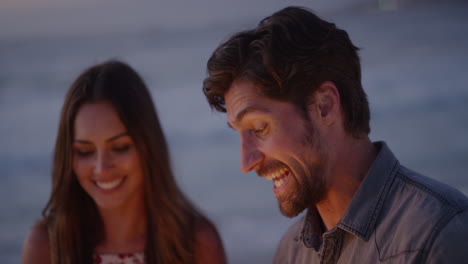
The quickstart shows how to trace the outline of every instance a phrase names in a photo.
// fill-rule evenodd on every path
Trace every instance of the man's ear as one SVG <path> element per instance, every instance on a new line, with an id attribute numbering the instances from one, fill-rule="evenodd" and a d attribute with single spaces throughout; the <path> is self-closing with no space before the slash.
<path id="1" fill-rule="evenodd" d="M 341 107 L 340 96 L 338 90 L 336 86 L 333 82 L 329 81 L 324 81 L 319 87 L 315 93 L 314 97 L 319 116 L 319 119 L 327 125 L 331 125 L 341 118 L 341 113 L 340 109 Z"/>

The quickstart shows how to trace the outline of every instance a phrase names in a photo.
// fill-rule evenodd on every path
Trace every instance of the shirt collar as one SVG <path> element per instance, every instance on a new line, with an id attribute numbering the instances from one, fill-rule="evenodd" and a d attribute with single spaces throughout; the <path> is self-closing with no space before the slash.
<path id="1" fill-rule="evenodd" d="M 388 147 L 385 142 L 377 142 L 373 144 L 379 151 L 366 176 L 360 185 L 348 207 L 344 215 L 337 225 L 337 227 L 342 229 L 359 237 L 364 240 L 368 240 L 374 229 L 376 221 L 386 196 L 399 166 L 399 162 Z M 320 247 L 324 230 L 322 221 L 315 207 L 311 207 L 307 212 L 301 234 L 302 241 L 306 247 L 317 249 Z"/>
<path id="2" fill-rule="evenodd" d="M 315 206 L 309 209 L 308 208 L 303 225 L 302 231 L 300 236 L 304 245 L 309 248 L 313 248 L 318 252 L 322 242 L 322 235 L 325 229 L 323 223 Z"/>
<path id="3" fill-rule="evenodd" d="M 367 241 L 372 233 L 374 229 L 376 221 L 399 166 L 399 162 L 388 147 L 385 142 L 377 142 L 373 144 L 380 150 L 378 154 L 370 168 L 367 175 L 364 179 L 354 196 L 344 215 L 337 226 Z"/>

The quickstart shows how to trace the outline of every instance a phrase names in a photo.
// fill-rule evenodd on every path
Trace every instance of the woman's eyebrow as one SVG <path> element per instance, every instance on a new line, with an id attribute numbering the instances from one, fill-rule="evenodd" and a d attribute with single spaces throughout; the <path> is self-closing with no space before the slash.
<path id="1" fill-rule="evenodd" d="M 106 142 L 114 141 L 115 140 L 119 138 L 124 136 L 128 136 L 129 135 L 128 132 L 123 132 L 121 133 L 120 133 L 107 139 Z M 92 142 L 87 140 L 78 139 L 74 139 L 74 143 L 75 142 L 83 144 L 92 144 Z"/>

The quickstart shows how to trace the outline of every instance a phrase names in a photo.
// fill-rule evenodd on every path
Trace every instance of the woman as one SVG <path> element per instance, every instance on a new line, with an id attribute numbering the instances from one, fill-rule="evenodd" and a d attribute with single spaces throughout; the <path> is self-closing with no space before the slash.
<path id="1" fill-rule="evenodd" d="M 197 211 L 177 186 L 171 170 L 167 146 L 150 94 L 142 80 L 135 71 L 126 64 L 116 61 L 110 61 L 90 68 L 81 74 L 72 85 L 66 96 L 61 115 L 53 162 L 53 184 L 51 196 L 43 212 L 43 218 L 32 230 L 26 239 L 23 251 L 23 263 L 67 263 L 161 263 L 225 263 L 224 251 L 215 227 Z"/>

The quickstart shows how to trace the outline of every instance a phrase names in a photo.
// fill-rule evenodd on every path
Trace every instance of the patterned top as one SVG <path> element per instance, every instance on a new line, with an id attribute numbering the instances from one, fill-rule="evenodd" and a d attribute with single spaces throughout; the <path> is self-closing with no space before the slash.
<path id="1" fill-rule="evenodd" d="M 142 252 L 135 252 L 137 253 L 115 254 L 96 254 L 93 256 L 94 264 L 144 264 L 144 253 Z"/>

